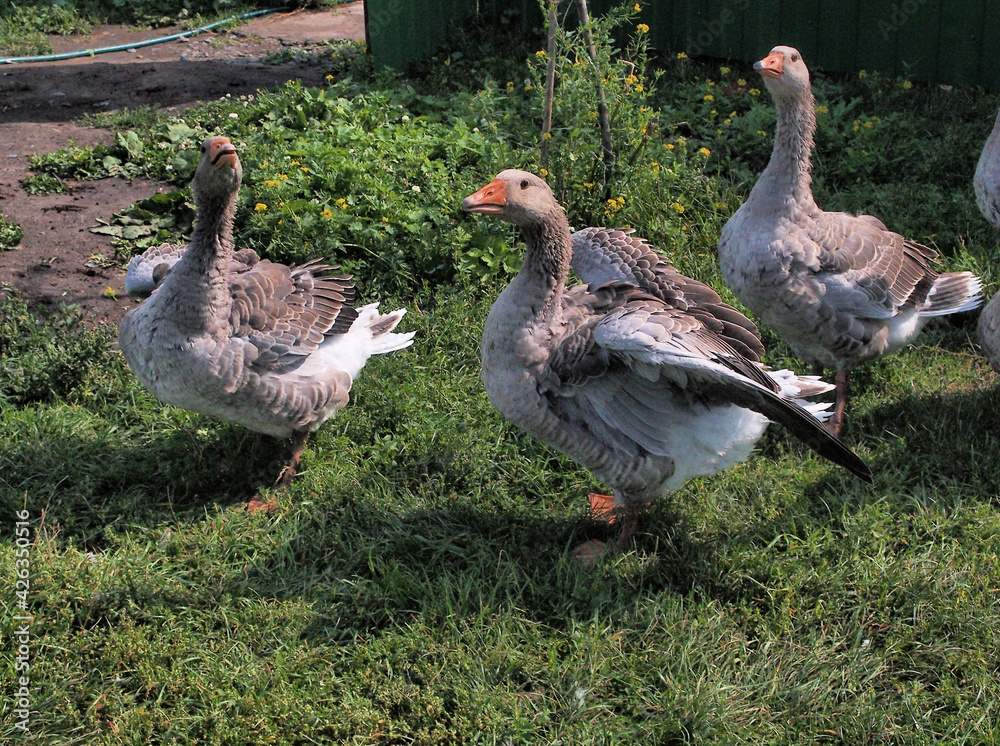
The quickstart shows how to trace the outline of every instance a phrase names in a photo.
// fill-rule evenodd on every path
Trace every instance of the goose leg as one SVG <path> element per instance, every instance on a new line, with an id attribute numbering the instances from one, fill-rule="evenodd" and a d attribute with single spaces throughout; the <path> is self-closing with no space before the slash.
<path id="1" fill-rule="evenodd" d="M 836 400 L 834 413 L 828 421 L 827 426 L 831 433 L 838 437 L 841 429 L 848 397 L 849 379 L 849 371 L 845 370 L 837 370 L 835 377 L 835 386 Z"/>
<path id="2" fill-rule="evenodd" d="M 294 479 L 304 448 L 309 436 L 309 431 L 297 431 L 293 433 L 292 440 L 293 450 L 289 463 L 282 469 L 275 483 L 276 487 L 286 487 L 290 485 Z"/>
<path id="3" fill-rule="evenodd" d="M 624 549 L 634 535 L 638 527 L 640 511 L 649 503 L 627 503 L 623 506 L 618 506 L 613 496 L 592 493 L 588 495 L 591 518 L 610 524 L 620 523 L 619 534 L 612 546 Z M 594 539 L 577 546 L 572 552 L 574 557 L 583 564 L 595 564 L 608 548 L 605 542 Z"/>

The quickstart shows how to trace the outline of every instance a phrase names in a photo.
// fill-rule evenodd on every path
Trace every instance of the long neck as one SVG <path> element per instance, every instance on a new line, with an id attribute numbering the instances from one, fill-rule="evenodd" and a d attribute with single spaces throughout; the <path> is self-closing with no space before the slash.
<path id="1" fill-rule="evenodd" d="M 556 206 L 541 223 L 522 228 L 526 246 L 526 253 L 523 265 L 519 275 L 533 286 L 555 295 L 563 289 L 569 271 L 572 252 L 572 246 L 568 221 L 562 209 Z"/>
<path id="2" fill-rule="evenodd" d="M 213 334 L 221 332 L 220 319 L 228 319 L 232 299 L 228 284 L 229 265 L 233 252 L 233 221 L 238 197 L 235 193 L 218 197 L 201 196 L 198 200 L 198 212 L 188 249 L 166 278 L 159 292 L 162 298 L 159 302 L 173 305 L 173 319 L 189 333 L 199 330 Z"/>
<path id="3" fill-rule="evenodd" d="M 224 195 L 202 195 L 198 202 L 198 211 L 193 230 L 189 249 L 186 256 L 190 269 L 204 276 L 224 275 L 228 271 L 228 267 L 233 251 L 233 220 L 235 215 L 237 200 L 236 192 Z"/>
<path id="4" fill-rule="evenodd" d="M 769 200 L 777 199 L 788 209 L 809 209 L 815 207 L 811 191 L 811 154 L 814 144 L 814 134 L 816 126 L 813 94 L 809 87 L 802 95 L 795 97 L 781 97 L 776 100 L 778 111 L 774 148 L 768 165 L 752 191 L 751 198 L 755 196 L 759 199 L 766 195 Z"/>

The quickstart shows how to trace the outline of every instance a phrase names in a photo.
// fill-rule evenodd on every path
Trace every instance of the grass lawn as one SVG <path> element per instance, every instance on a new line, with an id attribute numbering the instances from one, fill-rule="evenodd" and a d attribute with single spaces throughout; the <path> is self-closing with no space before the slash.
<path id="1" fill-rule="evenodd" d="M 275 475 L 287 445 L 159 403 L 139 385 L 114 345 L 115 329 L 86 329 L 71 311 L 39 320 L 15 297 L 0 301 L 0 564 L 6 584 L 0 630 L 12 653 L 0 659 L 4 742 L 23 739 L 13 714 L 18 676 L 30 676 L 31 738 L 45 744 L 805 744 L 992 744 L 1000 742 L 1000 387 L 974 345 L 975 313 L 938 321 L 910 349 L 857 371 L 845 439 L 874 468 L 875 484 L 869 488 L 772 427 L 748 462 L 715 477 L 696 480 L 651 507 L 632 547 L 588 568 L 571 560 L 570 548 L 609 529 L 586 518 L 586 493 L 602 487 L 588 473 L 504 423 L 487 401 L 479 377 L 478 340 L 489 306 L 521 259 L 517 236 L 496 222 L 463 215 L 460 200 L 505 167 L 544 168 L 575 225 L 634 226 L 683 271 L 725 291 L 714 255 L 720 229 L 747 194 L 771 152 L 774 105 L 750 66 L 672 57 L 647 66 L 642 34 L 628 35 L 631 64 L 604 60 L 620 164 L 617 178 L 604 191 L 588 66 L 575 63 L 580 40 L 564 38 L 552 140 L 543 163 L 539 148 L 542 55 L 498 30 L 469 27 L 440 55 L 405 75 L 374 74 L 355 46 L 331 47 L 329 86 L 220 100 L 170 120 L 145 109 L 91 120 L 119 132 L 116 145 L 37 158 L 38 189 L 71 178 L 140 174 L 173 180 L 179 191 L 138 206 L 113 221 L 122 258 L 150 243 L 181 236 L 190 218 L 188 182 L 202 137 L 219 131 L 236 142 L 246 171 L 237 220 L 237 242 L 279 261 L 331 258 L 355 274 L 361 298 L 410 309 L 400 330 L 418 330 L 413 348 L 369 362 L 344 410 L 309 441 L 300 476 L 270 515 L 249 514 L 242 505 Z M 821 207 L 874 213 L 896 230 L 939 249 L 947 269 L 974 269 L 994 292 L 999 234 L 977 213 L 970 180 L 1000 96 L 878 77 L 813 73 L 819 115 L 814 192 Z M 29 515 L 30 590 L 20 611 L 15 590 L 18 511 Z M 29 672 L 15 672 L 18 620 L 31 613 Z M 802 368 L 782 342 L 765 330 L 769 364 Z"/>

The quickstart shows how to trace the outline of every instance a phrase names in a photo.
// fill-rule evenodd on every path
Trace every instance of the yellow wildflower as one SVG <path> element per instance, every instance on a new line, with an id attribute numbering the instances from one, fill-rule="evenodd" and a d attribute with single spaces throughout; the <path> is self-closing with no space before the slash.
<path id="1" fill-rule="evenodd" d="M 545 168 L 539 168 L 539 173 L 543 178 L 548 176 L 549 175 L 549 171 Z"/>
<path id="2" fill-rule="evenodd" d="M 320 215 L 322 218 L 328 220 L 332 218 L 333 212 L 329 208 L 325 208 L 321 211 Z"/>
<path id="3" fill-rule="evenodd" d="M 584 182 L 584 187 L 588 189 L 592 188 L 594 185 L 594 183 L 592 182 Z"/>
<path id="4" fill-rule="evenodd" d="M 711 151 L 706 147 L 701 147 L 698 152 L 707 158 L 711 155 Z"/>
<path id="5" fill-rule="evenodd" d="M 641 34 L 645 34 L 649 32 L 649 27 L 646 23 L 641 23 L 636 26 L 637 33 Z"/>
<path id="6" fill-rule="evenodd" d="M 908 90 L 912 88 L 912 83 L 908 80 L 904 80 L 902 84 L 903 89 L 904 89 Z"/>
<path id="7" fill-rule="evenodd" d="M 334 76 L 331 74 L 327 74 L 325 77 L 326 80 L 329 81 L 334 79 Z"/>
<path id="8" fill-rule="evenodd" d="M 726 66 L 721 66 L 720 69 L 720 74 L 724 75 L 729 73 L 730 72 L 730 68 Z"/>
<path id="9" fill-rule="evenodd" d="M 288 178 L 287 174 L 279 173 L 277 177 L 281 180 L 287 180 Z"/>
<path id="10" fill-rule="evenodd" d="M 509 93 L 513 92 L 515 85 L 513 81 L 508 81 L 506 85 L 506 88 L 508 92 Z"/>
<path id="11" fill-rule="evenodd" d="M 744 79 L 741 78 L 737 80 L 737 85 L 740 87 L 744 87 L 748 84 L 747 83 Z"/>
<path id="12" fill-rule="evenodd" d="M 268 209 L 266 204 L 264 203 L 257 203 L 254 208 L 255 212 L 263 212 L 267 210 Z"/>
<path id="13" fill-rule="evenodd" d="M 755 88 L 750 88 L 748 92 L 749 95 L 756 96 L 760 94 L 760 90 Z"/>
<path id="14" fill-rule="evenodd" d="M 873 126 L 873 122 L 871 121 L 866 121 L 864 124 L 865 128 L 871 129 Z"/>
<path id="15" fill-rule="evenodd" d="M 866 71 L 862 69 L 862 70 L 859 71 L 858 76 L 859 79 L 863 79 L 867 77 L 867 75 Z"/>
<path id="16" fill-rule="evenodd" d="M 684 213 L 685 208 L 682 204 L 678 202 L 674 202 L 671 206 L 678 214 Z"/>
<path id="17" fill-rule="evenodd" d="M 640 93 L 644 91 L 644 87 L 640 84 L 636 85 L 634 89 L 636 93 L 637 92 Z"/>
<path id="18" fill-rule="evenodd" d="M 624 82 L 629 85 L 634 84 L 638 82 L 638 77 L 633 74 L 631 74 L 626 77 Z"/>
<path id="19" fill-rule="evenodd" d="M 289 165 L 292 166 L 296 166 L 300 165 L 300 162 L 297 160 L 292 160 Z"/>
<path id="20" fill-rule="evenodd" d="M 819 114 L 825 114 L 829 112 L 828 107 L 824 105 L 821 105 L 816 107 L 816 113 Z"/>
<path id="21" fill-rule="evenodd" d="M 687 59 L 688 55 L 684 52 L 680 52 L 676 54 L 677 59 Z"/>
<path id="22" fill-rule="evenodd" d="M 552 136 L 551 132 L 544 132 L 542 135 L 542 139 L 545 140 L 549 140 L 553 137 Z"/>
<path id="23" fill-rule="evenodd" d="M 545 50 L 537 50 L 535 54 L 536 58 L 542 58 L 546 57 L 547 54 Z"/>
<path id="24" fill-rule="evenodd" d="M 638 2 L 634 4 L 634 11 L 638 13 L 639 12 L 641 12 L 641 7 L 639 3 Z"/>
<path id="25" fill-rule="evenodd" d="M 451 62 L 451 60 L 450 58 L 446 58 L 443 63 L 445 67 L 446 66 L 450 66 Z"/>
<path id="26" fill-rule="evenodd" d="M 343 198 L 338 198 L 335 202 L 340 208 L 346 210 L 347 208 L 347 199 Z"/>
<path id="27" fill-rule="evenodd" d="M 117 299 L 116 292 L 113 288 L 109 286 L 102 292 L 102 296 L 109 299 L 116 300 Z"/>
<path id="28" fill-rule="evenodd" d="M 383 223 L 388 223 L 390 222 L 388 216 L 383 216 L 381 219 Z"/>
<path id="29" fill-rule="evenodd" d="M 276 187 L 280 185 L 280 181 L 275 179 L 268 179 L 263 182 L 265 187 Z"/>
<path id="30" fill-rule="evenodd" d="M 675 147 L 673 143 L 668 143 L 664 146 L 669 150 L 673 150 Z"/>
<path id="31" fill-rule="evenodd" d="M 308 167 L 302 166 L 300 166 L 300 170 L 307 173 L 309 171 Z"/>
<path id="32" fill-rule="evenodd" d="M 762 130 L 758 130 L 757 133 L 760 136 L 765 136 L 767 135 L 766 131 Z"/>
<path id="33" fill-rule="evenodd" d="M 706 94 L 703 98 L 704 101 L 714 101 L 714 96 L 711 94 Z"/>

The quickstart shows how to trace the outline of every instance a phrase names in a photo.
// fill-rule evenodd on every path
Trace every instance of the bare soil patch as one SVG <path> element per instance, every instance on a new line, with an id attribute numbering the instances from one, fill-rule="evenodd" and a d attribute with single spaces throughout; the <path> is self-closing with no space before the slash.
<path id="1" fill-rule="evenodd" d="M 331 10 L 278 13 L 256 18 L 230 29 L 205 32 L 191 38 L 123 51 L 61 61 L 0 65 L 0 210 L 6 219 L 19 224 L 25 233 L 18 249 L 0 252 L 0 287 L 13 284 L 33 307 L 44 309 L 75 303 L 89 322 L 117 322 L 133 303 L 124 297 L 123 268 L 101 267 L 91 260 L 93 255 L 115 256 L 110 237 L 93 234 L 88 228 L 139 200 L 170 187 L 146 180 L 103 179 L 69 184 L 66 192 L 34 197 L 19 182 L 30 174 L 29 155 L 60 150 L 72 141 L 81 146 L 113 142 L 114 132 L 78 126 L 72 122 L 84 114 L 149 104 L 172 112 L 229 94 L 240 95 L 284 85 L 287 80 L 299 80 L 306 86 L 319 86 L 330 67 L 321 43 L 330 39 L 364 39 L 364 3 L 354 2 Z M 180 28 L 137 31 L 125 27 L 105 26 L 84 37 L 52 38 L 56 52 L 124 45 L 181 32 Z M 116 291 L 117 300 L 105 296 L 106 288 Z"/>

